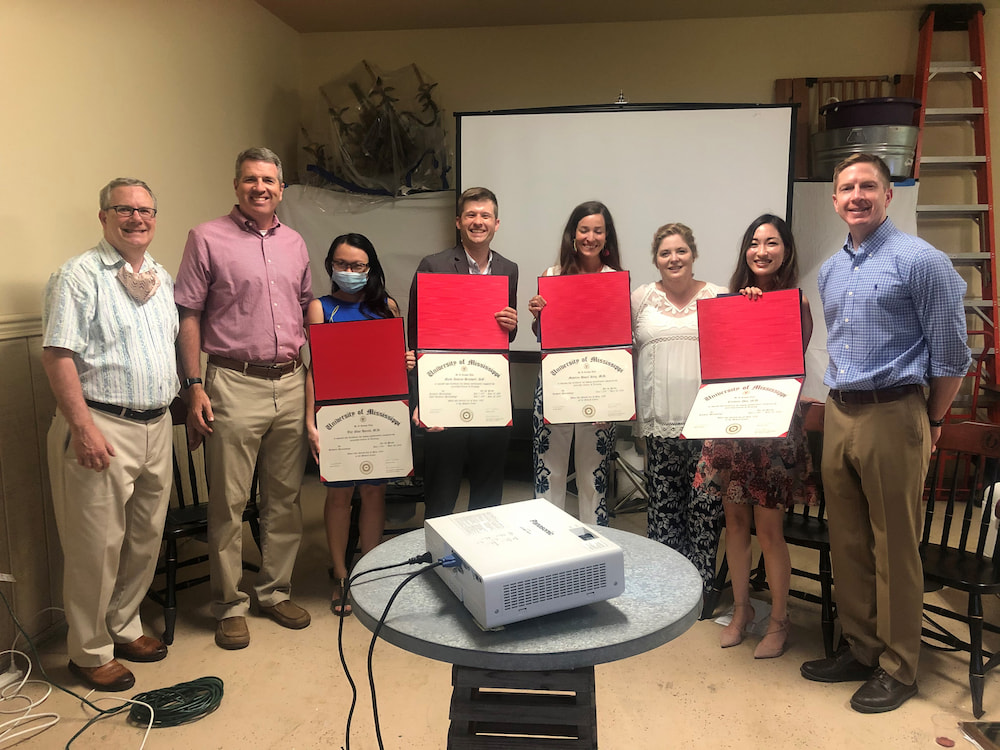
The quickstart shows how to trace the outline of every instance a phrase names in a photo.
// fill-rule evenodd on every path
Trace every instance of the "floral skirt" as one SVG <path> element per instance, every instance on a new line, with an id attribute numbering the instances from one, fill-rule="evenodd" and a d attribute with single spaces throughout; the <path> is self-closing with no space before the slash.
<path id="1" fill-rule="evenodd" d="M 772 509 L 797 504 L 817 505 L 818 501 L 817 488 L 801 416 L 796 412 L 786 437 L 770 439 L 718 439 L 705 441 L 694 481 L 695 490 L 717 496 L 726 502 L 757 505 Z"/>

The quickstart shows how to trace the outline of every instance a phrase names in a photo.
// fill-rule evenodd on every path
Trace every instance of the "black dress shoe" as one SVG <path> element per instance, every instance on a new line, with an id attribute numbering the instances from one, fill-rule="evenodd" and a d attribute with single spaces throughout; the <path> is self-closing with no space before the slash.
<path id="1" fill-rule="evenodd" d="M 868 681 L 855 692 L 850 701 L 851 706 L 855 711 L 868 714 L 892 711 L 899 707 L 907 700 L 916 695 L 918 691 L 917 684 L 907 685 L 897 680 L 879 667 Z"/>
<path id="2" fill-rule="evenodd" d="M 806 662 L 801 665 L 800 670 L 803 677 L 813 681 L 829 683 L 835 683 L 851 681 L 865 681 L 872 677 L 875 667 L 862 664 L 853 656 L 848 643 L 844 641 L 833 656 L 828 658 Z"/>

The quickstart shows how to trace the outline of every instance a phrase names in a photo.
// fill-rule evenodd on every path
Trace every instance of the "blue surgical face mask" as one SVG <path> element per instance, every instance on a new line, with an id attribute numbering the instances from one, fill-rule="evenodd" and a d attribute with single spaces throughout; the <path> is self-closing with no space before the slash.
<path id="1" fill-rule="evenodd" d="M 346 271 L 334 271 L 331 276 L 331 279 L 339 288 L 348 293 L 356 293 L 362 290 L 367 284 L 368 272 L 359 273 Z"/>

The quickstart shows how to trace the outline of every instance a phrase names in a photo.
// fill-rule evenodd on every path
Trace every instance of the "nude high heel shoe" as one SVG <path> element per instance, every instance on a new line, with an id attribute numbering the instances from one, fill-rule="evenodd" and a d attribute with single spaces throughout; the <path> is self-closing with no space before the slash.
<path id="1" fill-rule="evenodd" d="M 755 612 L 749 601 L 733 603 L 734 609 L 732 618 L 730 624 L 724 627 L 720 636 L 720 646 L 723 648 L 733 647 L 740 644 L 743 640 L 747 626 L 754 621 L 755 616 Z M 749 616 L 745 611 L 749 609 Z"/>
<path id="2" fill-rule="evenodd" d="M 754 654 L 754 659 L 767 659 L 780 657 L 786 650 L 790 625 L 790 619 L 778 620 L 769 617 L 769 628 L 755 649 Z"/>

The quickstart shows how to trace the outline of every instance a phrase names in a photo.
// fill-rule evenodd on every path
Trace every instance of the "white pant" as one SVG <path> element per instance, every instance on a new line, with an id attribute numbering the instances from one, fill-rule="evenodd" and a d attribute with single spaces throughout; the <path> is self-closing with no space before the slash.
<path id="1" fill-rule="evenodd" d="M 56 523 L 64 555 L 64 581 L 63 604 L 68 625 L 68 655 L 80 667 L 97 667 L 114 659 L 114 643 L 130 643 L 144 634 L 138 611 L 154 576 L 171 489 L 172 424 L 169 413 L 145 424 L 90 409 L 95 424 L 115 451 L 108 468 L 99 473 L 79 466 L 70 443 L 69 425 L 58 410 L 48 433 L 48 459 Z"/>
<path id="2" fill-rule="evenodd" d="M 567 424 L 544 424 L 543 410 L 539 378 L 534 401 L 534 434 L 533 445 L 535 494 L 548 500 L 560 508 L 564 508 L 571 445 L 575 442 L 574 461 L 578 500 L 578 516 L 583 523 L 608 526 L 608 514 L 606 499 L 609 477 L 608 458 L 614 446 L 615 434 L 614 424 L 599 426 L 589 423 Z"/>

